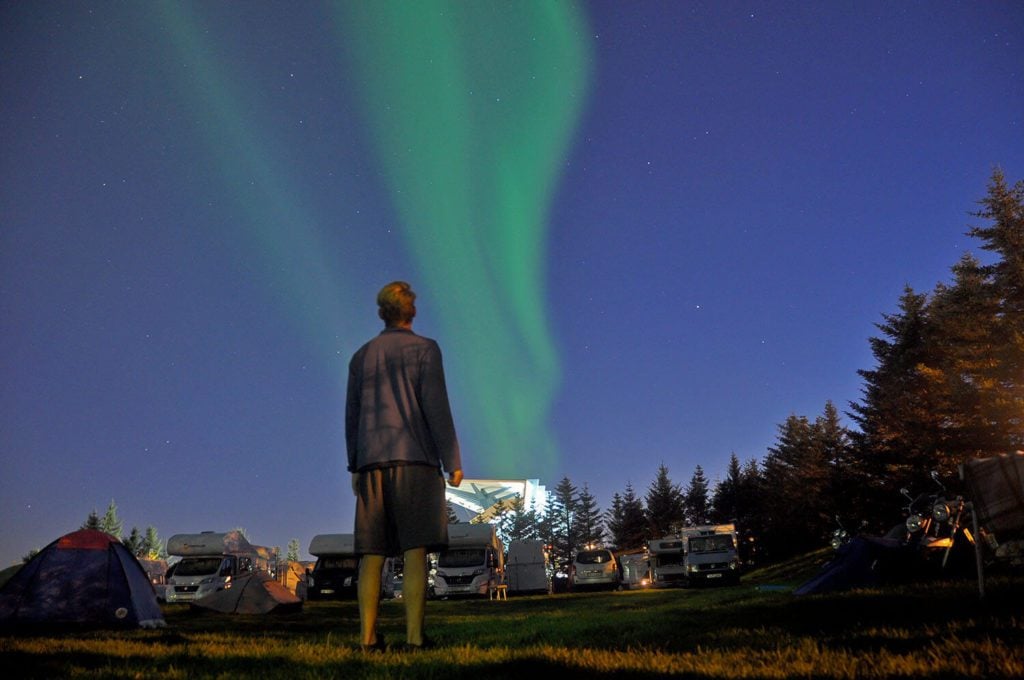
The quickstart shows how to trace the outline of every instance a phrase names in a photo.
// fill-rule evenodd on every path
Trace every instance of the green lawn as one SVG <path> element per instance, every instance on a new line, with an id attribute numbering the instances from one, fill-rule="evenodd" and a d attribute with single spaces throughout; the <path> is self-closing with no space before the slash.
<path id="1" fill-rule="evenodd" d="M 933 678 L 1024 678 L 1024 577 L 992 577 L 981 600 L 975 581 L 948 582 L 800 597 L 789 592 L 821 558 L 820 554 L 799 567 L 752 573 L 737 587 L 511 597 L 508 601 L 468 600 L 430 601 L 427 612 L 428 631 L 440 646 L 427 652 L 368 654 L 357 650 L 358 614 L 355 602 L 309 602 L 300 613 L 251 617 L 192 612 L 186 605 L 166 606 L 167 627 L 157 630 L 0 633 L 0 668 L 22 668 L 14 677 L 163 678 L 263 677 L 268 678 L 527 678 L 555 677 L 826 678 L 928 677 Z M 382 632 L 389 641 L 401 642 L 404 630 L 400 600 L 383 603 Z"/>

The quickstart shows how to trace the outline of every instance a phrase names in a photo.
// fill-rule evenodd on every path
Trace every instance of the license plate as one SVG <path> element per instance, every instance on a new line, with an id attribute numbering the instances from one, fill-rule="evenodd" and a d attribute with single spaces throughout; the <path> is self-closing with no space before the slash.
<path id="1" fill-rule="evenodd" d="M 707 575 L 707 578 L 711 579 L 712 578 L 719 578 L 723 575 L 720 573 L 713 573 Z"/>
<path id="2" fill-rule="evenodd" d="M 334 589 L 325 589 L 321 590 L 322 595 L 323 594 L 334 594 Z"/>

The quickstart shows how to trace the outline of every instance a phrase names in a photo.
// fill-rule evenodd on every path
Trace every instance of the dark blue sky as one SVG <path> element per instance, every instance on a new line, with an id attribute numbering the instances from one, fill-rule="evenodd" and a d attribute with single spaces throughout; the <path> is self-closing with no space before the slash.
<path id="1" fill-rule="evenodd" d="M 8 564 L 70 530 L 114 499 L 127 528 L 154 525 L 164 539 L 175 533 L 244 527 L 254 542 L 278 546 L 351 527 L 353 503 L 343 462 L 342 415 L 345 362 L 378 327 L 372 299 L 383 282 L 406 277 L 421 293 L 416 329 L 442 343 L 468 478 L 492 477 L 501 446 L 487 424 L 511 410 L 498 399 L 476 399 L 471 359 L 489 358 L 516 373 L 520 360 L 475 342 L 477 310 L 451 314 L 464 264 L 443 255 L 460 244 L 432 243 L 433 262 L 404 228 L 399 186 L 389 185 L 367 111 L 368 71 L 352 65 L 343 11 L 318 3 L 49 3 L 5 3 L 0 10 L 0 348 L 3 376 L 0 392 L 0 563 Z M 564 96 L 577 98 L 577 116 L 543 205 L 536 309 L 558 360 L 548 376 L 554 391 L 539 396 L 550 450 L 523 452 L 521 473 L 553 488 L 562 476 L 590 489 L 603 509 L 628 482 L 644 493 L 662 462 L 683 486 L 698 464 L 715 481 L 733 452 L 743 460 L 763 457 L 787 415 L 819 416 L 830 399 L 842 411 L 860 396 L 858 370 L 873 366 L 867 340 L 906 286 L 930 291 L 966 251 L 983 256 L 965 232 L 995 166 L 1016 182 L 1024 173 L 1024 5 L 1016 2 L 588 2 L 571 37 L 586 54 L 586 86 Z M 462 31 L 501 29 L 469 24 L 456 5 L 436 7 Z M 559 71 L 554 52 L 541 54 L 540 69 Z M 462 54 L 485 67 L 494 54 Z M 508 391 L 530 396 L 531 380 Z"/>

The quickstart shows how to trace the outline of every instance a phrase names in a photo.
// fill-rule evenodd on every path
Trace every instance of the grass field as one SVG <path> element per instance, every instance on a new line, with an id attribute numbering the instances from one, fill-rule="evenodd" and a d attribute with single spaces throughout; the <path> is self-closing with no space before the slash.
<path id="1" fill-rule="evenodd" d="M 933 583 L 814 596 L 794 596 L 790 591 L 822 560 L 824 552 L 774 570 L 755 572 L 733 587 L 512 597 L 507 601 L 469 600 L 429 601 L 427 628 L 440 647 L 418 652 L 365 653 L 358 650 L 358 612 L 355 602 L 308 602 L 300 613 L 249 617 L 194 612 L 184 605 L 165 606 L 167 625 L 164 629 L 121 631 L 7 632 L 0 635 L 0 669 L 17 669 L 12 677 L 85 678 L 471 678 L 483 679 L 556 677 L 619 678 L 687 677 L 692 678 L 1019 678 L 1024 677 L 1024 577 L 992 577 L 981 600 L 975 581 Z M 405 639 L 401 601 L 383 603 L 381 632 L 391 642 Z"/>

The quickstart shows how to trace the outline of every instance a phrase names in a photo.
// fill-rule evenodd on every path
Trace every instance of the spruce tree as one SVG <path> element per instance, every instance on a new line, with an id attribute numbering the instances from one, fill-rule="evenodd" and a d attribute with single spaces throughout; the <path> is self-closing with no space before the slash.
<path id="1" fill-rule="evenodd" d="M 524 498 L 517 493 L 509 505 L 509 509 L 502 522 L 499 526 L 499 531 L 506 545 L 512 541 L 519 540 L 534 540 L 539 538 L 539 530 L 537 514 L 533 509 L 526 510 Z"/>
<path id="2" fill-rule="evenodd" d="M 147 557 L 143 551 L 144 540 L 138 528 L 133 526 L 130 532 L 130 535 L 126 537 L 122 537 L 122 542 L 125 546 L 134 556 L 143 558 Z"/>
<path id="3" fill-rule="evenodd" d="M 730 456 L 724 479 L 716 483 L 711 498 L 710 519 L 716 523 L 735 523 L 740 513 L 740 493 L 742 482 L 742 469 L 737 455 L 733 452 Z"/>
<path id="4" fill-rule="evenodd" d="M 300 544 L 299 540 L 294 538 L 289 541 L 287 547 L 286 560 L 290 562 L 295 562 L 299 561 Z"/>
<path id="5" fill-rule="evenodd" d="M 603 545 L 605 533 L 600 510 L 586 483 L 585 482 L 578 496 L 575 526 L 576 524 L 578 541 L 577 548 L 591 544 L 599 546 Z"/>
<path id="6" fill-rule="evenodd" d="M 117 508 L 113 498 L 110 502 L 103 518 L 100 521 L 100 529 L 110 535 L 119 539 L 122 533 L 122 523 L 117 514 Z"/>
<path id="7" fill-rule="evenodd" d="M 578 499 L 576 488 L 568 477 L 563 477 L 549 498 L 542 525 L 542 538 L 551 548 L 551 558 L 556 571 L 568 574 L 574 553 L 578 546 L 578 541 L 575 521 Z"/>
<path id="8" fill-rule="evenodd" d="M 994 387 L 987 401 L 993 426 L 1001 440 L 996 446 L 999 450 L 985 453 L 1002 453 L 1024 449 L 1024 426 L 1021 415 L 1024 411 L 1024 179 L 1009 187 L 1001 170 L 997 169 L 992 174 L 986 197 L 980 201 L 981 208 L 973 215 L 989 221 L 989 225 L 971 227 L 967 234 L 981 240 L 981 248 L 998 256 L 993 263 L 981 269 L 998 305 L 992 336 L 993 360 L 985 372 L 985 383 Z"/>
<path id="9" fill-rule="evenodd" d="M 81 529 L 102 530 L 101 521 L 96 510 L 94 508 L 88 516 L 86 521 L 81 525 Z"/>
<path id="10" fill-rule="evenodd" d="M 702 525 L 708 523 L 710 502 L 709 497 L 709 484 L 702 467 L 698 464 L 683 495 L 683 499 L 686 522 L 691 525 Z"/>
<path id="11" fill-rule="evenodd" d="M 148 526 L 144 535 L 142 549 L 145 556 L 150 559 L 160 559 L 166 557 L 163 543 L 159 539 L 156 528 L 152 526 Z"/>
<path id="12" fill-rule="evenodd" d="M 646 507 L 647 519 L 652 531 L 652 538 L 658 538 L 675 534 L 684 526 L 685 511 L 682 492 L 679 486 L 670 480 L 667 468 L 663 462 L 659 467 L 656 478 L 652 483 L 646 495 Z"/>

